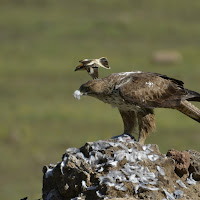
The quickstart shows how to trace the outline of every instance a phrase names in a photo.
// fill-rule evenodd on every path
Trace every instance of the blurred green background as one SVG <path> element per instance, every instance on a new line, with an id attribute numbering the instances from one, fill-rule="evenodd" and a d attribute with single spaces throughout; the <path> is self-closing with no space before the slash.
<path id="1" fill-rule="evenodd" d="M 0 154 L 1 158 L 0 169 L 0 199 L 19 199 L 27 196 L 31 199 L 41 198 L 42 185 L 42 167 L 47 164 L 60 162 L 62 155 L 68 147 L 80 147 L 86 142 L 109 138 L 117 134 L 121 134 L 123 130 L 122 121 L 117 109 L 112 109 L 111 106 L 89 97 L 82 97 L 80 101 L 74 99 L 73 93 L 83 83 L 91 78 L 85 72 L 73 72 L 79 60 L 86 58 L 98 58 L 104 56 L 108 58 L 112 70 L 100 70 L 100 77 L 106 76 L 113 72 L 137 70 L 161 73 L 184 81 L 187 88 L 200 92 L 200 1 L 178 0 L 174 1 L 158 0 L 147 1 L 127 0 L 75 0 L 0 0 L 0 116 L 1 120 L 0 137 Z M 157 143 L 164 154 L 171 147 L 179 150 L 192 149 L 200 151 L 200 127 L 198 123 L 174 110 L 158 109 L 156 113 L 157 123 L 157 131 L 148 138 L 146 143 Z M 184 60 L 180 63 L 167 65 L 151 63 L 152 52 L 163 50 L 176 50 L 182 54 Z"/>

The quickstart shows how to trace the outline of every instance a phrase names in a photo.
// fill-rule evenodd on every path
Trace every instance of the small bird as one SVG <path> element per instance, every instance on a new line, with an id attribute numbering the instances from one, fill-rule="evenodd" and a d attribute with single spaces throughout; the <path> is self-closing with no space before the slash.
<path id="1" fill-rule="evenodd" d="M 76 67 L 75 71 L 84 70 L 86 70 L 90 76 L 94 79 L 98 78 L 98 68 L 101 67 L 106 69 L 110 69 L 107 58 L 103 57 L 102 57 L 98 59 L 84 59 L 79 61 L 81 64 Z"/>
<path id="2" fill-rule="evenodd" d="M 136 71 L 129 72 L 114 73 L 107 77 L 100 79 L 91 80 L 81 85 L 80 89 L 80 94 L 87 95 L 98 99 L 115 107 L 117 107 L 121 115 L 124 125 L 124 134 L 132 136 L 131 135 L 138 123 L 139 131 L 139 143 L 144 144 L 147 134 L 155 128 L 154 108 L 168 108 L 175 109 L 181 112 L 196 121 L 200 123 L 200 110 L 188 101 L 193 101 L 200 102 L 200 94 L 194 91 L 184 88 L 183 82 L 179 80 L 174 79 L 162 74 Z"/>

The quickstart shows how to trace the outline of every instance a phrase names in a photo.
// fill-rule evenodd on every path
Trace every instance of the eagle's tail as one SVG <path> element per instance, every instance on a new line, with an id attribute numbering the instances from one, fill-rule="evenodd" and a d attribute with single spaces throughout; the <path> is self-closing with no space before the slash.
<path id="1" fill-rule="evenodd" d="M 182 100 L 184 101 L 181 101 L 181 105 L 176 109 L 178 110 L 189 117 L 200 123 L 200 110 L 192 104 L 186 100 Z"/>

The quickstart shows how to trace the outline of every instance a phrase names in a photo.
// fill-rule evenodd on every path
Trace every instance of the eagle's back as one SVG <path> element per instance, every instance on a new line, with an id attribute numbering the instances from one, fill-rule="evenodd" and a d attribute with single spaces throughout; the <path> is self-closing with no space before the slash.
<path id="1" fill-rule="evenodd" d="M 183 87 L 183 82 L 163 75 L 153 73 L 136 71 L 137 72 L 130 72 L 114 73 L 107 77 L 101 80 L 105 82 L 104 88 L 106 92 L 99 96 L 98 98 L 103 101 L 119 108 L 130 110 L 131 108 L 132 110 L 152 107 L 150 108 L 159 107 L 175 107 L 179 105 L 182 97 L 185 93 L 185 89 Z"/>

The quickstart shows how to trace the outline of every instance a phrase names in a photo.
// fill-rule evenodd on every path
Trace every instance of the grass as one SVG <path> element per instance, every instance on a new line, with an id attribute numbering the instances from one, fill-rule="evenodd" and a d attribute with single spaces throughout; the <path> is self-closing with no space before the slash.
<path id="1" fill-rule="evenodd" d="M 101 77 L 108 75 L 113 72 L 136 70 L 157 72 L 183 80 L 187 88 L 200 92 L 199 85 L 200 64 L 199 57 L 200 48 L 199 43 L 200 28 L 199 24 L 200 12 L 200 2 L 196 1 L 189 3 L 185 0 L 171 1 L 163 1 L 159 0 L 147 1 L 91 0 L 83 1 L 61 0 L 57 1 L 53 0 L 23 0 L 17 1 L 7 0 L 1 2 L 0 10 L 1 14 L 0 23 L 0 106 L 1 110 L 0 151 L 1 160 L 0 199 L 19 199 L 28 195 L 31 200 L 41 197 L 42 181 L 42 169 L 43 165 L 60 161 L 62 155 L 68 147 L 79 147 L 87 141 L 109 138 L 122 132 L 122 122 L 117 110 L 97 100 L 85 97 L 78 101 L 74 99 L 72 93 L 90 78 L 87 74 L 73 72 L 79 60 L 85 58 L 94 58 L 105 56 L 109 59 L 112 70 L 100 70 Z M 179 150 L 192 149 L 200 150 L 199 142 L 200 138 L 200 125 L 176 111 L 159 108 L 156 112 L 157 124 L 157 131 L 148 138 L 147 143 L 157 143 L 164 154 L 169 148 L 175 148 Z M 179 51 L 183 57 L 183 62 L 179 64 L 167 65 L 158 65 L 151 63 L 151 56 L 154 51 L 163 49 Z"/>

